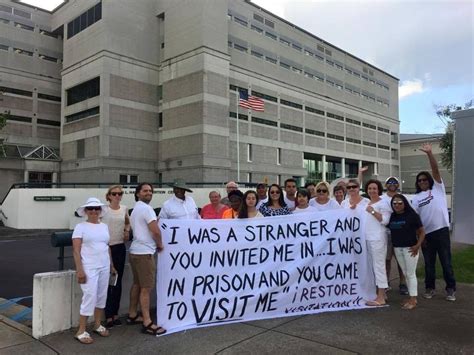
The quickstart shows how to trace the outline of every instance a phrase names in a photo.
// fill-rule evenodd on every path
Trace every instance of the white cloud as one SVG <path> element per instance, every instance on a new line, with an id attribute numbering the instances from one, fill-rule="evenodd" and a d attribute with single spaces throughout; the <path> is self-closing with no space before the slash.
<path id="1" fill-rule="evenodd" d="M 427 90 L 422 80 L 418 79 L 414 79 L 412 80 L 407 80 L 403 81 L 399 87 L 399 100 L 401 100 L 404 98 L 414 94 L 421 93 Z"/>

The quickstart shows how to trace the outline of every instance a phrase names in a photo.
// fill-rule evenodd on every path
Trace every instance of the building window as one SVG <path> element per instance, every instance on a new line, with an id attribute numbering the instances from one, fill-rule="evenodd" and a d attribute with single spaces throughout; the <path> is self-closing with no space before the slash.
<path id="1" fill-rule="evenodd" d="M 300 127 L 283 123 L 280 123 L 280 128 L 285 129 L 286 129 L 298 132 L 303 132 L 303 129 Z"/>
<path id="2" fill-rule="evenodd" d="M 276 102 L 279 100 L 276 97 L 272 96 L 262 93 L 255 91 L 252 90 L 252 95 L 269 101 Z"/>
<path id="3" fill-rule="evenodd" d="M 33 52 L 18 48 L 14 48 L 14 51 L 15 53 L 29 56 L 33 56 Z"/>
<path id="4" fill-rule="evenodd" d="M 61 97 L 50 95 L 46 94 L 38 93 L 38 99 L 48 100 L 50 101 L 61 102 Z"/>
<path id="5" fill-rule="evenodd" d="M 251 55 L 260 59 L 264 58 L 263 57 L 263 54 L 260 53 L 253 50 L 251 50 Z"/>
<path id="6" fill-rule="evenodd" d="M 239 24 L 243 26 L 247 27 L 248 25 L 247 21 L 243 19 L 241 19 L 238 17 L 234 16 L 234 21 Z"/>
<path id="7" fill-rule="evenodd" d="M 134 175 L 120 174 L 119 176 L 119 180 L 120 184 L 124 185 L 127 184 L 138 184 L 138 175 Z"/>
<path id="8" fill-rule="evenodd" d="M 249 172 L 247 174 L 247 182 L 250 183 L 252 182 L 252 174 L 253 173 Z"/>
<path id="9" fill-rule="evenodd" d="M 281 165 L 281 148 L 277 148 L 277 154 L 276 161 L 277 165 Z"/>
<path id="10" fill-rule="evenodd" d="M 278 124 L 277 122 L 265 119 L 253 116 L 252 117 L 252 122 L 261 124 L 269 126 L 276 127 L 278 126 Z"/>
<path id="11" fill-rule="evenodd" d="M 65 122 L 67 123 L 75 121 L 81 119 L 89 117 L 98 115 L 99 113 L 99 107 L 95 107 L 93 108 L 75 113 L 67 116 L 65 116 Z"/>
<path id="12" fill-rule="evenodd" d="M 306 135 L 307 134 L 318 136 L 324 137 L 325 135 L 325 133 L 320 131 L 315 130 L 306 128 L 305 131 Z"/>
<path id="13" fill-rule="evenodd" d="M 37 119 L 37 124 L 39 124 L 51 126 L 60 127 L 60 122 L 58 121 L 54 121 L 43 119 Z"/>
<path id="14" fill-rule="evenodd" d="M 15 27 L 30 31 L 34 31 L 34 27 L 19 23 L 15 22 L 14 23 Z"/>
<path id="15" fill-rule="evenodd" d="M 163 98 L 163 86 L 161 85 L 160 84 L 157 88 L 157 90 L 158 100 L 162 100 Z"/>
<path id="16" fill-rule="evenodd" d="M 326 112 L 327 117 L 328 117 L 342 121 L 344 121 L 344 117 L 343 116 L 328 112 Z"/>
<path id="17" fill-rule="evenodd" d="M 337 140 L 344 141 L 344 137 L 342 136 L 337 135 L 329 133 L 326 134 L 327 138 L 329 138 Z"/>
<path id="18" fill-rule="evenodd" d="M 302 109 L 303 107 L 302 105 L 297 103 L 282 99 L 280 99 L 280 104 L 291 107 L 299 109 Z"/>
<path id="19" fill-rule="evenodd" d="M 376 126 L 372 124 L 366 123 L 362 123 L 363 127 L 373 129 L 375 130 L 376 128 Z"/>
<path id="20" fill-rule="evenodd" d="M 280 66 L 286 69 L 290 70 L 291 68 L 291 66 L 290 65 L 285 63 L 280 60 Z"/>
<path id="21" fill-rule="evenodd" d="M 251 25 L 251 29 L 255 31 L 260 34 L 263 34 L 264 32 L 264 30 L 254 25 Z"/>
<path id="22" fill-rule="evenodd" d="M 28 183 L 41 184 L 45 183 L 50 184 L 52 183 L 52 173 L 50 172 L 36 172 L 32 171 L 28 173 Z"/>
<path id="23" fill-rule="evenodd" d="M 84 158 L 85 156 L 85 140 L 83 139 L 81 139 L 76 141 L 76 155 L 78 159 Z"/>
<path id="24" fill-rule="evenodd" d="M 95 97 L 100 95 L 100 76 L 95 78 L 88 81 L 66 90 L 67 98 L 67 106 L 86 100 L 90 98 Z"/>
<path id="25" fill-rule="evenodd" d="M 163 127 L 163 114 L 161 111 L 158 115 L 158 127 L 161 128 Z"/>
<path id="26" fill-rule="evenodd" d="M 32 97 L 32 92 L 30 91 L 22 90 L 8 87 L 4 87 L 0 86 L 0 93 L 6 93 L 13 94 L 17 95 L 24 96 Z"/>
<path id="27" fill-rule="evenodd" d="M 1 44 L 0 45 L 0 50 L 3 50 L 8 51 L 9 50 L 9 46 Z"/>
<path id="28" fill-rule="evenodd" d="M 257 14 L 253 14 L 253 18 L 257 21 L 263 24 L 264 22 L 264 18 L 261 16 Z"/>
<path id="29" fill-rule="evenodd" d="M 270 32 L 266 31 L 265 30 L 265 35 L 270 38 L 274 40 L 277 40 L 277 36 L 274 34 Z"/>
<path id="30" fill-rule="evenodd" d="M 326 113 L 322 110 L 316 109 L 309 106 L 305 106 L 305 110 L 312 113 L 318 114 L 324 116 L 325 114 Z"/>
<path id="31" fill-rule="evenodd" d="M 243 52 L 247 52 L 247 48 L 243 46 L 239 45 L 236 43 L 234 43 L 234 49 L 236 49 Z"/>
<path id="32" fill-rule="evenodd" d="M 67 28 L 67 38 L 69 39 L 90 26 L 101 19 L 102 13 L 102 4 L 100 1 L 99 3 L 85 12 L 68 23 Z"/>
<path id="33" fill-rule="evenodd" d="M 391 132 L 391 143 L 396 144 L 398 144 L 398 134 L 394 132 Z"/>
<path id="34" fill-rule="evenodd" d="M 265 59 L 268 63 L 269 62 L 273 64 L 277 64 L 277 60 L 271 57 L 266 56 Z"/>
<path id="35" fill-rule="evenodd" d="M 284 39 L 280 37 L 280 43 L 281 43 L 287 46 L 291 46 L 291 43 L 285 39 Z"/>
<path id="36" fill-rule="evenodd" d="M 264 19 L 265 25 L 271 28 L 274 28 L 274 23 L 271 21 L 267 19 Z"/>
<path id="37" fill-rule="evenodd" d="M 44 60 L 52 62 L 57 63 L 58 59 L 58 58 L 53 57 L 42 54 L 39 54 L 39 58 Z"/>
<path id="38" fill-rule="evenodd" d="M 253 158 L 253 149 L 252 144 L 247 144 L 247 160 L 248 162 L 252 162 Z"/>

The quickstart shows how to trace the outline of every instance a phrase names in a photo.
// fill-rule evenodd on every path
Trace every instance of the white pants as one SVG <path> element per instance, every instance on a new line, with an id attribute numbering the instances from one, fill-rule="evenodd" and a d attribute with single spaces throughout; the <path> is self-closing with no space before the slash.
<path id="1" fill-rule="evenodd" d="M 396 258 L 401 268 L 406 279 L 408 290 L 410 296 L 415 297 L 418 295 L 417 290 L 417 284 L 416 269 L 419 256 L 419 253 L 414 257 L 410 255 L 409 247 L 395 247 L 394 249 Z"/>
<path id="2" fill-rule="evenodd" d="M 99 268 L 93 268 L 89 269 L 84 266 L 84 271 L 86 275 L 86 283 L 80 285 L 83 292 L 82 302 L 80 308 L 80 316 L 93 316 L 95 308 L 105 308 L 107 296 L 107 292 L 110 274 L 110 266 Z"/>
<path id="3" fill-rule="evenodd" d="M 379 289 L 383 289 L 388 288 L 388 285 L 386 271 L 386 263 L 387 243 L 386 238 L 382 240 L 367 240 L 367 247 L 370 258 L 372 262 L 373 270 L 375 275 L 375 279 L 376 285 Z"/>

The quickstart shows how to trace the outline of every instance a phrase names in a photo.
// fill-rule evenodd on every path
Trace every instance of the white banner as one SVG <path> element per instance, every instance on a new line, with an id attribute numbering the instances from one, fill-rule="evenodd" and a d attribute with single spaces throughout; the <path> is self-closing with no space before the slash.
<path id="1" fill-rule="evenodd" d="M 252 219 L 218 220 L 159 220 L 165 249 L 158 254 L 157 269 L 157 322 L 171 333 L 195 327 L 322 312 L 366 308 L 365 301 L 375 299 L 375 284 L 372 269 L 368 262 L 365 238 L 362 232 L 364 213 L 346 209 L 327 212 Z"/>

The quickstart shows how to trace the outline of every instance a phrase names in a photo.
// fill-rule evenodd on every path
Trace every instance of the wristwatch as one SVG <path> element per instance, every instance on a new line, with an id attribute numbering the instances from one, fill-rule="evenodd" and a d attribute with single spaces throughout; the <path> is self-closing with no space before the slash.
<path id="1" fill-rule="evenodd" d="M 373 215 L 375 215 L 376 211 L 373 209 L 370 213 Z"/>

